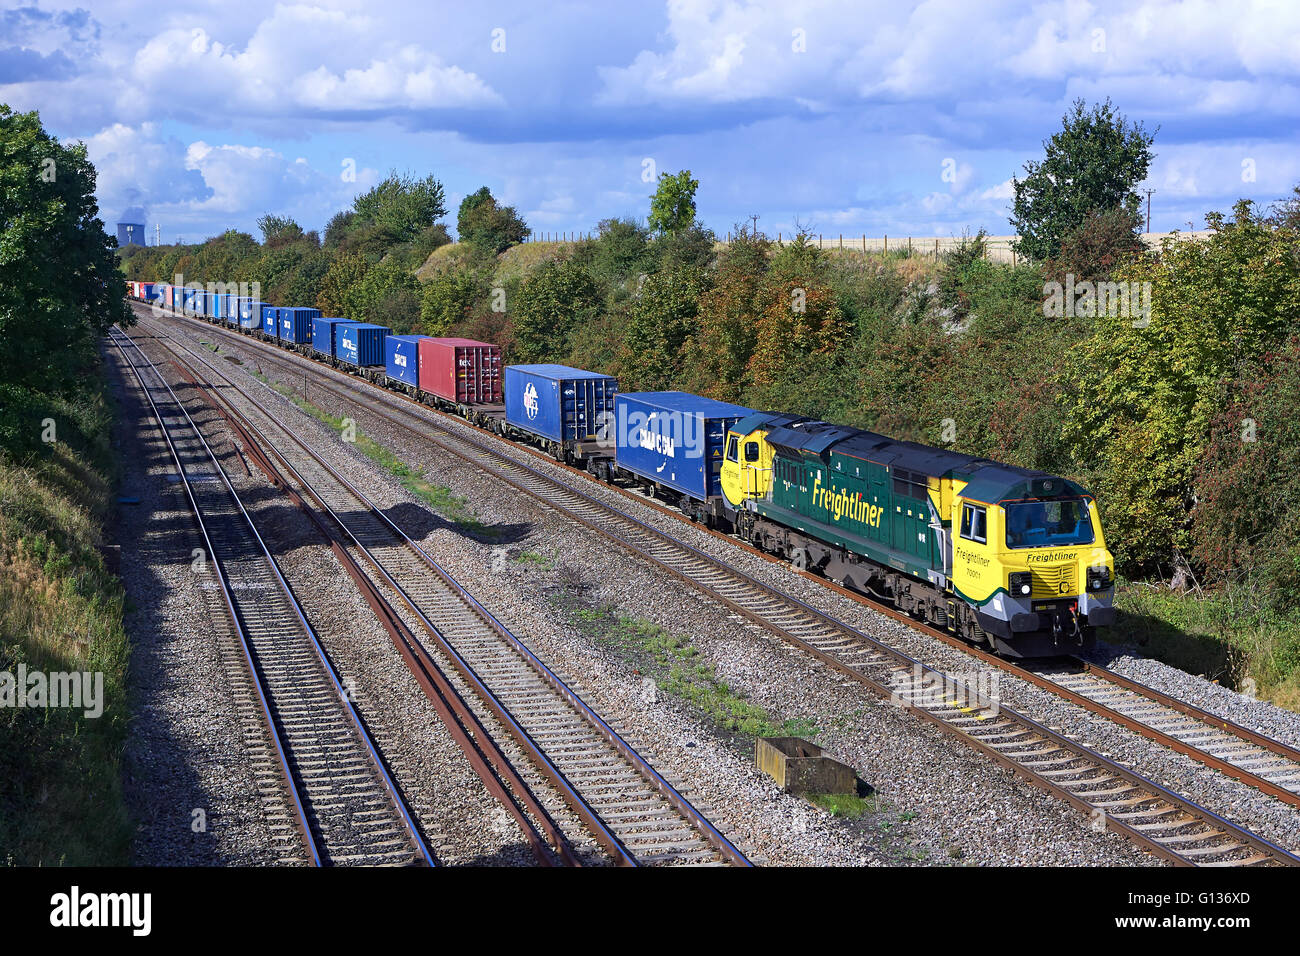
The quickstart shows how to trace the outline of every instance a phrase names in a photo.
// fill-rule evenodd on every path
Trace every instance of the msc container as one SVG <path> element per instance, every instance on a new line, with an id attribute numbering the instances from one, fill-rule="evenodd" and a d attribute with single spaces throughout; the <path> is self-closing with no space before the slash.
<path id="1" fill-rule="evenodd" d="M 239 325 L 246 329 L 259 329 L 263 327 L 263 314 L 265 309 L 270 308 L 268 304 L 256 300 L 248 299 L 240 306 Z"/>
<path id="2" fill-rule="evenodd" d="M 419 386 L 421 344 L 427 337 L 415 335 L 388 335 L 385 340 L 386 373 L 389 378 L 414 387 Z"/>
<path id="3" fill-rule="evenodd" d="M 317 317 L 312 320 L 312 346 L 317 352 L 334 357 L 336 353 L 336 341 L 335 330 L 338 325 L 350 320 L 338 317 Z"/>
<path id="4" fill-rule="evenodd" d="M 506 366 L 504 373 L 504 393 L 507 423 L 517 428 L 556 442 L 585 441 L 597 438 L 598 429 L 612 420 L 617 383 L 614 377 L 555 364 Z"/>
<path id="5" fill-rule="evenodd" d="M 754 414 L 751 409 L 679 391 L 665 392 L 623 393 L 616 397 L 615 461 L 619 468 L 702 501 L 721 494 L 720 475 L 728 430 L 741 418 Z"/>
<path id="6" fill-rule="evenodd" d="M 309 344 L 312 340 L 312 321 L 321 314 L 319 309 L 297 307 L 299 308 L 283 308 L 279 310 L 280 336 L 283 341 L 295 344 Z"/>
<path id="7" fill-rule="evenodd" d="M 391 333 L 390 329 L 375 324 L 362 322 L 344 322 L 336 324 L 335 333 L 335 357 L 348 364 L 360 367 L 384 366 L 385 362 L 384 339 Z"/>
<path id="8" fill-rule="evenodd" d="M 501 348 L 496 345 L 463 338 L 433 338 L 423 337 L 419 345 L 420 367 L 419 389 L 455 403 L 500 405 L 502 401 L 502 385 Z"/>

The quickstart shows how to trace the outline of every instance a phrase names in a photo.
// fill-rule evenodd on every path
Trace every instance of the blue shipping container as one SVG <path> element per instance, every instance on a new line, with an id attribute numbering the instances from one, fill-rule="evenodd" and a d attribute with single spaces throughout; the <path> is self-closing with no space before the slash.
<path id="1" fill-rule="evenodd" d="M 284 341 L 296 344 L 306 344 L 312 342 L 312 321 L 321 315 L 318 309 L 297 307 L 279 309 L 280 323 L 280 337 Z"/>
<path id="2" fill-rule="evenodd" d="M 386 367 L 388 377 L 417 388 L 419 380 L 419 342 L 425 336 L 411 335 L 388 335 L 385 341 Z"/>
<path id="3" fill-rule="evenodd" d="M 206 316 L 219 319 L 222 315 L 222 301 L 225 295 L 209 292 L 206 297 L 207 305 Z"/>
<path id="4" fill-rule="evenodd" d="M 267 335 L 271 337 L 278 338 L 279 328 L 279 308 L 269 305 L 265 305 L 262 310 L 262 331 Z"/>
<path id="5" fill-rule="evenodd" d="M 250 299 L 246 299 L 240 308 L 239 325 L 244 328 L 254 329 L 262 327 L 262 317 L 263 309 L 268 307 L 266 303 Z"/>
<path id="6" fill-rule="evenodd" d="M 551 440 L 560 442 L 594 440 L 600 426 L 612 424 L 618 387 L 617 380 L 609 376 L 554 364 L 507 366 L 503 375 L 507 422 L 515 427 Z"/>
<path id="7" fill-rule="evenodd" d="M 386 327 L 364 322 L 346 322 L 337 324 L 335 331 L 336 339 L 336 358 L 349 364 L 360 367 L 383 366 L 385 357 L 384 340 L 392 331 Z"/>
<path id="8" fill-rule="evenodd" d="M 335 330 L 338 325 L 350 320 L 338 317 L 317 317 L 312 320 L 312 345 L 315 350 L 327 355 L 336 356 L 336 341 Z"/>
<path id="9" fill-rule="evenodd" d="M 226 297 L 223 308 L 223 317 L 229 325 L 237 325 L 239 320 L 240 308 L 244 298 L 233 294 Z"/>
<path id="10" fill-rule="evenodd" d="M 616 401 L 615 457 L 618 467 L 703 501 L 721 494 L 720 475 L 728 430 L 738 420 L 753 413 L 751 409 L 679 391 L 618 394 Z"/>

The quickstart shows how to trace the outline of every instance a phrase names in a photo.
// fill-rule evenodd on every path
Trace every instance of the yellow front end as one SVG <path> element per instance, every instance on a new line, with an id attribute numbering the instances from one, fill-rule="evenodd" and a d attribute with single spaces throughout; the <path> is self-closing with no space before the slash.
<path id="1" fill-rule="evenodd" d="M 957 498 L 953 530 L 954 556 L 952 580 L 956 594 L 976 609 L 981 629 L 997 638 L 998 646 L 1028 656 L 1075 651 L 1091 634 L 1086 629 L 1113 624 L 1114 568 L 1094 502 L 1088 497 L 1067 501 L 1006 502 L 996 505 Z"/>

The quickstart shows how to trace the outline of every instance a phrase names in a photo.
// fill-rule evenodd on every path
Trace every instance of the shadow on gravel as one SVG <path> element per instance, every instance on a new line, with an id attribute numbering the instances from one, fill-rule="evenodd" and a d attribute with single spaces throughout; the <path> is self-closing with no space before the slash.
<path id="1" fill-rule="evenodd" d="M 172 465 L 165 444 L 141 440 L 141 433 L 156 426 L 130 372 L 118 364 L 119 352 L 108 346 L 107 376 L 121 415 L 113 435 L 121 469 L 118 492 L 122 499 L 106 528 L 106 537 L 121 547 L 122 572 L 128 599 L 126 622 L 131 650 L 128 685 L 131 701 L 131 728 L 122 762 L 123 787 L 136 831 L 132 849 L 132 863 L 147 865 L 222 865 L 216 840 L 218 800 L 206 791 L 195 770 L 188 743 L 173 733 L 175 717 L 168 718 L 167 689 L 175 683 L 176 643 L 172 633 L 177 624 L 162 619 L 157 601 L 171 586 L 152 569 L 171 563 L 189 565 L 195 530 L 193 520 L 184 514 L 164 519 L 151 506 L 184 509 L 180 496 L 160 496 L 149 485 L 166 481 L 160 474 L 149 475 L 149 469 Z M 206 825 L 195 830 L 195 810 L 203 810 Z"/>

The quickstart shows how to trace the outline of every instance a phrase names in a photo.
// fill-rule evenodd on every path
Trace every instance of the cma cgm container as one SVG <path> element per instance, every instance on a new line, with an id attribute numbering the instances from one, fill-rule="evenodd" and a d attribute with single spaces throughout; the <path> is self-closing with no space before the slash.
<path id="1" fill-rule="evenodd" d="M 613 419 L 617 381 L 610 376 L 553 364 L 507 366 L 504 373 L 504 394 L 507 425 L 557 444 L 567 453 L 585 454 L 595 449 L 574 446 L 596 441 Z"/>
<path id="2" fill-rule="evenodd" d="M 318 309 L 297 307 L 299 308 L 283 308 L 279 310 L 280 334 L 282 341 L 294 344 L 309 344 L 312 340 L 312 321 L 321 315 Z"/>
<path id="3" fill-rule="evenodd" d="M 501 350 L 499 346 L 464 338 L 424 338 L 419 344 L 420 362 L 419 389 L 448 401 L 460 404 L 477 404 L 498 405 L 502 404 L 502 383 Z"/>
<path id="4" fill-rule="evenodd" d="M 420 376 L 420 364 L 421 342 L 427 337 L 415 335 L 388 335 L 385 340 L 386 373 L 389 378 L 413 387 L 418 387 Z"/>
<path id="5" fill-rule="evenodd" d="M 346 322 L 338 324 L 335 330 L 335 357 L 345 363 L 360 367 L 384 366 L 385 362 L 384 340 L 392 331 L 388 328 L 369 323 L 359 322 Z"/>
<path id="6" fill-rule="evenodd" d="M 315 351 L 334 357 L 336 352 L 336 338 L 335 331 L 338 325 L 350 320 L 338 317 L 317 317 L 312 320 L 312 346 Z"/>
<path id="7" fill-rule="evenodd" d="M 728 430 L 740 419 L 753 413 L 751 409 L 683 392 L 620 393 L 616 399 L 616 463 L 619 469 L 702 502 L 721 496 L 720 475 Z"/>

